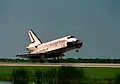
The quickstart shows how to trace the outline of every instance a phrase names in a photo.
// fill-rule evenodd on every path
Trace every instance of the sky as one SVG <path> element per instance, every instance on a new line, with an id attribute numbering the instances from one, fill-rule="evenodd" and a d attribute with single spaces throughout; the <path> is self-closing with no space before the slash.
<path id="1" fill-rule="evenodd" d="M 40 39 L 44 42 L 50 41 L 63 36 L 69 35 L 73 35 L 80 39 L 84 42 L 84 46 L 81 48 L 79 53 L 76 53 L 75 50 L 66 53 L 65 57 L 68 58 L 74 57 L 75 58 L 81 57 L 82 58 L 120 58 L 120 0 L 0 0 L 0 39 L 1 37 L 0 46 L 0 57 L 3 58 L 13 58 L 17 55 L 15 54 L 23 53 L 27 53 L 29 52 L 25 49 L 28 44 L 29 44 L 29 40 L 27 34 L 28 29 L 33 29 L 34 31 Z"/>

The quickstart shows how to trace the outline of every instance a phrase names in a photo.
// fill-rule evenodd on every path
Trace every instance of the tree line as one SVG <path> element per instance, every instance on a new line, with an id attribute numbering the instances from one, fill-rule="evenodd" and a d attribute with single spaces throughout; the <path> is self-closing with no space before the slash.
<path id="1" fill-rule="evenodd" d="M 120 59 L 107 59 L 93 58 L 67 58 L 59 59 L 60 60 L 56 59 L 52 58 L 54 59 L 41 60 L 37 60 L 27 59 L 17 59 L 19 58 L 15 59 L 1 58 L 0 57 L 0 62 L 42 62 L 55 63 L 60 63 L 58 62 L 65 63 L 120 63 Z"/>

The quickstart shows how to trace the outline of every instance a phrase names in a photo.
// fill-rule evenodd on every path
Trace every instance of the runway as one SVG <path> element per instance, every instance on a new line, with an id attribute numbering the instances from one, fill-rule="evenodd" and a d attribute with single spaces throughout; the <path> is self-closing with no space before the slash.
<path id="1" fill-rule="evenodd" d="M 0 62 L 0 66 L 66 66 L 79 67 L 105 67 L 116 68 L 120 68 L 120 64 L 106 63 L 14 63 L 4 62 Z"/>

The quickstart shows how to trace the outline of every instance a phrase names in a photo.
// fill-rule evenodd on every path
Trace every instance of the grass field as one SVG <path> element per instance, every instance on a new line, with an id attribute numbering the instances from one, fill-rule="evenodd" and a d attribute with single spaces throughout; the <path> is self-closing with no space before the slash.
<path id="1" fill-rule="evenodd" d="M 87 68 L 85 67 L 81 69 L 85 70 L 84 71 L 86 76 L 97 79 L 103 79 L 116 77 L 115 76 L 116 73 L 120 73 L 120 68 Z M 5 66 L 0 66 L 0 77 L 5 76 L 11 76 L 12 74 L 13 69 L 16 68 L 23 68 L 29 71 L 29 73 L 33 74 L 31 73 L 33 73 L 35 69 L 42 69 L 43 70 L 53 68 L 59 68 L 57 67 L 30 67 L 32 66 L 28 67 L 29 66 L 25 67 L 27 66 L 23 67 L 19 67 Z M 82 68 L 78 68 L 76 69 L 80 69 Z"/>
<path id="2" fill-rule="evenodd" d="M 111 78 L 115 77 L 116 72 L 117 73 L 120 73 L 120 68 L 83 68 L 85 72 L 85 74 L 91 77 L 91 78 L 102 79 Z"/>

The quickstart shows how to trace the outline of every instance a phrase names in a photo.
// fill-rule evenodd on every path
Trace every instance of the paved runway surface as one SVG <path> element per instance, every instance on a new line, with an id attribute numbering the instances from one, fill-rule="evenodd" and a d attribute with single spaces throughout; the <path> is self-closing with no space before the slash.
<path id="1" fill-rule="evenodd" d="M 67 66 L 80 67 L 107 67 L 116 68 L 120 68 L 120 64 L 115 64 L 109 63 L 111 64 L 107 63 L 10 63 L 4 62 L 0 62 L 0 66 Z"/>

